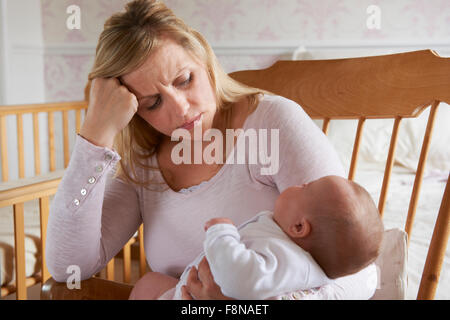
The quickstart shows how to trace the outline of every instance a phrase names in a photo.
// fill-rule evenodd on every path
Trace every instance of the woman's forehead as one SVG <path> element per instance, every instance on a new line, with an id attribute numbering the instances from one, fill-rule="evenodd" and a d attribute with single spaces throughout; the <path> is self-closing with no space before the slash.
<path id="1" fill-rule="evenodd" d="M 196 63 L 186 51 L 186 50 L 171 40 L 162 40 L 156 50 L 146 59 L 145 63 L 136 70 L 123 76 L 122 79 L 137 92 L 143 94 L 148 94 L 150 90 L 156 91 L 156 84 L 161 84 L 166 85 L 170 84 L 182 69 L 187 67 L 196 65 Z"/>

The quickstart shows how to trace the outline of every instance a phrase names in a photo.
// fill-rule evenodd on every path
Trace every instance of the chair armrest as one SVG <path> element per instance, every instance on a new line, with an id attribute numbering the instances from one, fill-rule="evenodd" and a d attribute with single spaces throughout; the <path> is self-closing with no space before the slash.
<path id="1" fill-rule="evenodd" d="M 120 283 L 114 281 L 97 278 L 92 278 L 80 282 L 80 289 L 68 289 L 65 282 L 60 283 L 55 281 L 53 278 L 49 278 L 43 285 L 41 289 L 41 300 L 127 300 L 132 290 L 133 286 L 129 284 Z"/>

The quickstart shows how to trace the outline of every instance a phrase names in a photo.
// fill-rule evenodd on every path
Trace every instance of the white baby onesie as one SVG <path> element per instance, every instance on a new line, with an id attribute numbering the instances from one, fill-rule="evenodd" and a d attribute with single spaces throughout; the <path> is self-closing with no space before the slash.
<path id="1" fill-rule="evenodd" d="M 269 211 L 263 211 L 247 222 L 243 224 L 238 228 L 230 224 L 217 224 L 209 228 L 206 233 L 206 238 L 204 242 L 204 252 L 195 259 L 184 271 L 176 288 L 174 299 L 181 299 L 181 288 L 185 283 L 191 266 L 197 266 L 205 254 L 215 281 L 220 287 L 224 295 L 230 297 L 241 300 L 252 299 L 257 300 L 268 299 L 289 292 L 314 288 L 332 282 L 315 261 L 310 254 L 293 242 L 282 230 L 273 219 L 273 213 Z"/>

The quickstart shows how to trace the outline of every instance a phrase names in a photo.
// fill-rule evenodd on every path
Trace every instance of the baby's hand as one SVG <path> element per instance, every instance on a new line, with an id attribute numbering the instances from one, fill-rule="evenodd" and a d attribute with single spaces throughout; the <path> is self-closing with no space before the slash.
<path id="1" fill-rule="evenodd" d="M 206 231 L 212 226 L 216 224 L 224 223 L 227 224 L 234 224 L 233 221 L 227 218 L 213 218 L 206 222 L 205 227 L 204 225 L 204 230 Z"/>

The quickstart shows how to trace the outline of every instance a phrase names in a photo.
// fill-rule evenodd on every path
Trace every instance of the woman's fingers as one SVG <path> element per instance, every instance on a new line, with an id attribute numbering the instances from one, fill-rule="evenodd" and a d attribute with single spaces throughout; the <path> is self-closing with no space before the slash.
<path id="1" fill-rule="evenodd" d="M 211 272 L 209 264 L 205 256 L 199 264 L 198 269 L 198 277 L 202 284 L 202 293 L 205 299 L 222 299 L 223 297 L 220 287 L 217 285 Z"/>
<path id="2" fill-rule="evenodd" d="M 211 272 L 208 261 L 207 260 L 205 256 L 201 261 L 198 266 L 198 277 L 202 284 L 211 284 L 211 282 L 215 284 L 212 273 Z"/>
<path id="3" fill-rule="evenodd" d="M 217 291 L 221 292 L 219 288 L 215 283 L 212 275 L 209 268 L 206 258 L 203 258 L 198 267 L 198 271 L 195 267 L 192 267 L 188 275 L 186 286 L 188 292 L 194 297 L 201 300 L 206 299 L 210 299 L 216 295 L 217 295 Z"/>
<path id="4" fill-rule="evenodd" d="M 199 297 L 201 294 L 202 288 L 202 284 L 198 277 L 198 272 L 196 268 L 192 267 L 188 275 L 186 283 L 187 291 L 194 297 Z"/>
<path id="5" fill-rule="evenodd" d="M 187 288 L 186 286 L 182 286 L 181 291 L 183 301 L 184 300 L 193 300 L 193 298 L 190 293 L 189 293 Z"/>
<path id="6" fill-rule="evenodd" d="M 231 299 L 225 296 L 224 296 L 219 286 L 215 282 L 208 263 L 207 259 L 204 257 L 198 266 L 198 270 L 194 267 L 192 267 L 188 275 L 186 284 L 183 295 L 183 287 L 182 289 L 182 295 L 183 299 L 187 299 L 192 298 L 200 300 L 216 300 Z"/>

